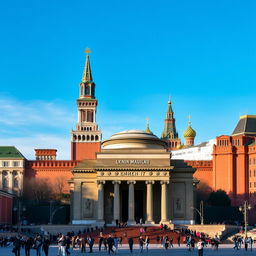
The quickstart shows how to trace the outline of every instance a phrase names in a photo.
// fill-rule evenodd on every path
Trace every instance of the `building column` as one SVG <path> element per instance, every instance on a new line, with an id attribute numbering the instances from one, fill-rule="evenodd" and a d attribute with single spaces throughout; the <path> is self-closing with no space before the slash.
<path id="1" fill-rule="evenodd" d="M 72 224 L 79 224 L 75 222 L 79 220 L 83 219 L 82 218 L 82 191 L 83 193 L 82 189 L 83 183 L 82 184 L 81 180 L 76 180 L 75 178 L 74 183 L 73 200 L 72 210 L 73 214 Z"/>
<path id="2" fill-rule="evenodd" d="M 162 181 L 160 182 L 161 186 L 161 223 L 168 222 L 167 216 L 167 212 L 168 206 L 167 207 L 168 202 L 167 197 L 167 184 L 169 184 L 169 181 Z"/>
<path id="3" fill-rule="evenodd" d="M 121 181 L 112 181 L 112 184 L 114 184 L 114 206 L 113 219 L 113 223 L 115 226 L 116 222 L 117 219 L 119 223 L 120 221 L 120 187 Z"/>
<path id="4" fill-rule="evenodd" d="M 22 172 L 18 172 L 18 187 L 21 194 L 23 191 L 23 173 Z"/>
<path id="5" fill-rule="evenodd" d="M 104 221 L 104 187 L 105 181 L 98 181 L 98 221 Z"/>
<path id="6" fill-rule="evenodd" d="M 153 217 L 153 184 L 156 182 L 152 181 L 146 181 L 147 188 L 146 211 L 146 223 L 149 224 L 154 224 Z"/>
<path id="7" fill-rule="evenodd" d="M 8 191 L 9 193 L 13 193 L 13 175 L 12 171 L 8 171 Z"/>
<path id="8" fill-rule="evenodd" d="M 128 225 L 136 224 L 135 223 L 135 210 L 134 193 L 134 184 L 137 182 L 135 181 L 127 181 L 127 184 L 129 184 L 129 188 L 128 203 Z"/>

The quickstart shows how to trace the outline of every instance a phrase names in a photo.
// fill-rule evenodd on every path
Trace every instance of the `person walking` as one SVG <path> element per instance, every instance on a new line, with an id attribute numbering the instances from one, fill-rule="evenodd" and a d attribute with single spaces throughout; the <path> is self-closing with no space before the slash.
<path id="1" fill-rule="evenodd" d="M 33 238 L 31 237 L 27 237 L 24 244 L 25 254 L 25 256 L 30 256 L 30 251 L 32 247 L 33 243 Z"/>
<path id="2" fill-rule="evenodd" d="M 66 256 L 66 239 L 64 235 L 62 234 L 59 240 L 60 246 L 60 250 L 61 256 Z"/>
<path id="3" fill-rule="evenodd" d="M 252 251 L 253 241 L 252 237 L 249 237 L 248 239 L 250 247 L 251 252 Z"/>
<path id="4" fill-rule="evenodd" d="M 45 237 L 43 241 L 42 248 L 44 252 L 45 256 L 48 256 L 49 249 L 50 243 L 50 241 L 48 237 Z"/>
<path id="5" fill-rule="evenodd" d="M 114 243 L 115 253 L 116 254 L 118 250 L 118 246 L 119 240 L 116 236 L 112 239 L 114 239 Z"/>
<path id="6" fill-rule="evenodd" d="M 140 253 L 144 252 L 143 251 L 143 246 L 145 241 L 142 237 L 141 235 L 139 239 L 139 243 Z"/>
<path id="7" fill-rule="evenodd" d="M 104 238 L 103 241 L 104 246 L 104 250 L 107 251 L 107 238 Z"/>
<path id="8" fill-rule="evenodd" d="M 108 254 L 110 254 L 110 252 L 114 253 L 113 249 L 114 241 L 111 235 L 110 234 L 107 240 L 108 248 Z"/>
<path id="9" fill-rule="evenodd" d="M 198 255 L 199 256 L 203 256 L 203 251 L 204 243 L 201 238 L 200 240 L 199 238 L 199 242 L 197 243 Z"/>
<path id="10" fill-rule="evenodd" d="M 72 253 L 70 253 L 70 249 L 71 241 L 69 236 L 66 236 L 66 252 L 67 256 L 68 256 Z"/>
<path id="11" fill-rule="evenodd" d="M 89 235 L 89 240 L 88 241 L 89 245 L 89 249 L 90 249 L 89 253 L 92 253 L 93 252 L 94 238 L 90 236 Z"/>
<path id="12" fill-rule="evenodd" d="M 102 244 L 104 239 L 102 236 L 100 236 L 98 244 L 99 246 L 99 251 L 101 251 Z"/>
<path id="13" fill-rule="evenodd" d="M 129 247 L 130 251 L 130 253 L 133 253 L 133 242 L 134 244 L 133 239 L 131 236 L 128 240 Z"/>
<path id="14" fill-rule="evenodd" d="M 169 240 L 168 236 L 165 236 L 164 240 L 163 244 L 164 242 L 164 248 L 167 250 L 169 246 Z"/>
<path id="15" fill-rule="evenodd" d="M 16 256 L 20 256 L 21 242 L 20 238 L 18 237 L 16 237 L 13 243 L 13 247 L 12 251 L 15 255 Z"/>
<path id="16" fill-rule="evenodd" d="M 123 241 L 122 235 L 119 239 L 119 244 L 122 248 L 122 239 Z"/>
<path id="17" fill-rule="evenodd" d="M 170 238 L 169 243 L 170 248 L 171 248 L 175 247 L 173 245 L 173 238 Z"/>
<path id="18" fill-rule="evenodd" d="M 43 243 L 42 239 L 40 235 L 39 235 L 35 238 L 35 242 L 36 254 L 37 256 L 41 256 L 42 245 Z"/>
<path id="19" fill-rule="evenodd" d="M 233 239 L 234 245 L 233 249 L 239 250 L 238 244 L 238 240 L 237 237 L 234 237 Z"/>
<path id="20" fill-rule="evenodd" d="M 244 240 L 245 251 L 247 251 L 248 247 L 248 242 L 249 242 L 247 237 L 245 237 Z"/>
<path id="21" fill-rule="evenodd" d="M 177 242 L 179 247 L 180 247 L 180 238 L 181 240 L 180 234 L 177 238 Z"/>
<path id="22" fill-rule="evenodd" d="M 86 241 L 85 237 L 81 237 L 80 240 L 81 253 L 85 253 L 86 251 Z"/>

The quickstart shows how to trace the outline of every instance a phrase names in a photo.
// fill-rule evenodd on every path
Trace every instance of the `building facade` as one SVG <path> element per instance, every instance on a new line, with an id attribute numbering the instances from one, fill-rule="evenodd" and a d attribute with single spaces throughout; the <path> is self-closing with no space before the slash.
<path id="1" fill-rule="evenodd" d="M 22 195 L 23 189 L 23 182 L 25 170 L 25 158 L 15 147 L 11 146 L 1 146 L 0 149 L 0 224 L 12 224 L 13 199 Z"/>
<path id="2" fill-rule="evenodd" d="M 182 160 L 171 160 L 171 154 L 166 148 L 166 143 L 150 133 L 144 131 L 132 130 L 128 130 L 114 135 L 102 143 L 102 148 L 101 152 L 97 153 L 95 160 L 85 160 L 79 163 L 77 167 L 73 168 L 73 178 L 70 183 L 72 188 L 72 224 L 95 224 L 99 225 L 110 224 L 114 224 L 121 221 L 129 223 L 127 225 L 138 223 L 141 218 L 147 224 L 158 223 L 194 223 L 194 214 L 190 207 L 194 207 L 194 199 L 193 174 L 195 170 L 189 166 Z"/>

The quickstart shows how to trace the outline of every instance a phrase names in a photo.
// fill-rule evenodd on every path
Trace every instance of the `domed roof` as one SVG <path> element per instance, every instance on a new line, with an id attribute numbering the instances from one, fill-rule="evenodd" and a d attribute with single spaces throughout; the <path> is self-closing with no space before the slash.
<path id="1" fill-rule="evenodd" d="M 166 142 L 165 142 L 157 137 L 156 135 L 148 133 L 148 132 L 140 130 L 127 130 L 115 134 L 113 135 L 108 139 L 102 142 L 102 148 L 105 149 L 124 149 L 139 148 L 144 149 L 142 148 L 155 149 L 162 149 L 166 148 Z"/>
<path id="2" fill-rule="evenodd" d="M 185 138 L 189 138 L 193 137 L 193 139 L 196 135 L 196 131 L 192 128 L 190 122 L 187 128 L 184 132 L 183 135 Z"/>

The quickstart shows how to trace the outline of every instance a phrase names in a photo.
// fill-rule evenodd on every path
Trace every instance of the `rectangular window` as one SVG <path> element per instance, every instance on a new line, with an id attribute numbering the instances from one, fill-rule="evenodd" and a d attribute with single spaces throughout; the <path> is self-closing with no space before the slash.
<path id="1" fill-rule="evenodd" d="M 9 162 L 7 161 L 3 161 L 2 164 L 3 167 L 8 167 L 9 166 Z"/>
<path id="2" fill-rule="evenodd" d="M 256 188 L 256 182 L 254 182 L 254 188 Z"/>
<path id="3" fill-rule="evenodd" d="M 19 161 L 13 161 L 13 167 L 18 167 L 19 165 Z"/>
<path id="4" fill-rule="evenodd" d="M 252 186 L 251 185 L 251 181 L 249 184 L 250 189 Z"/>

